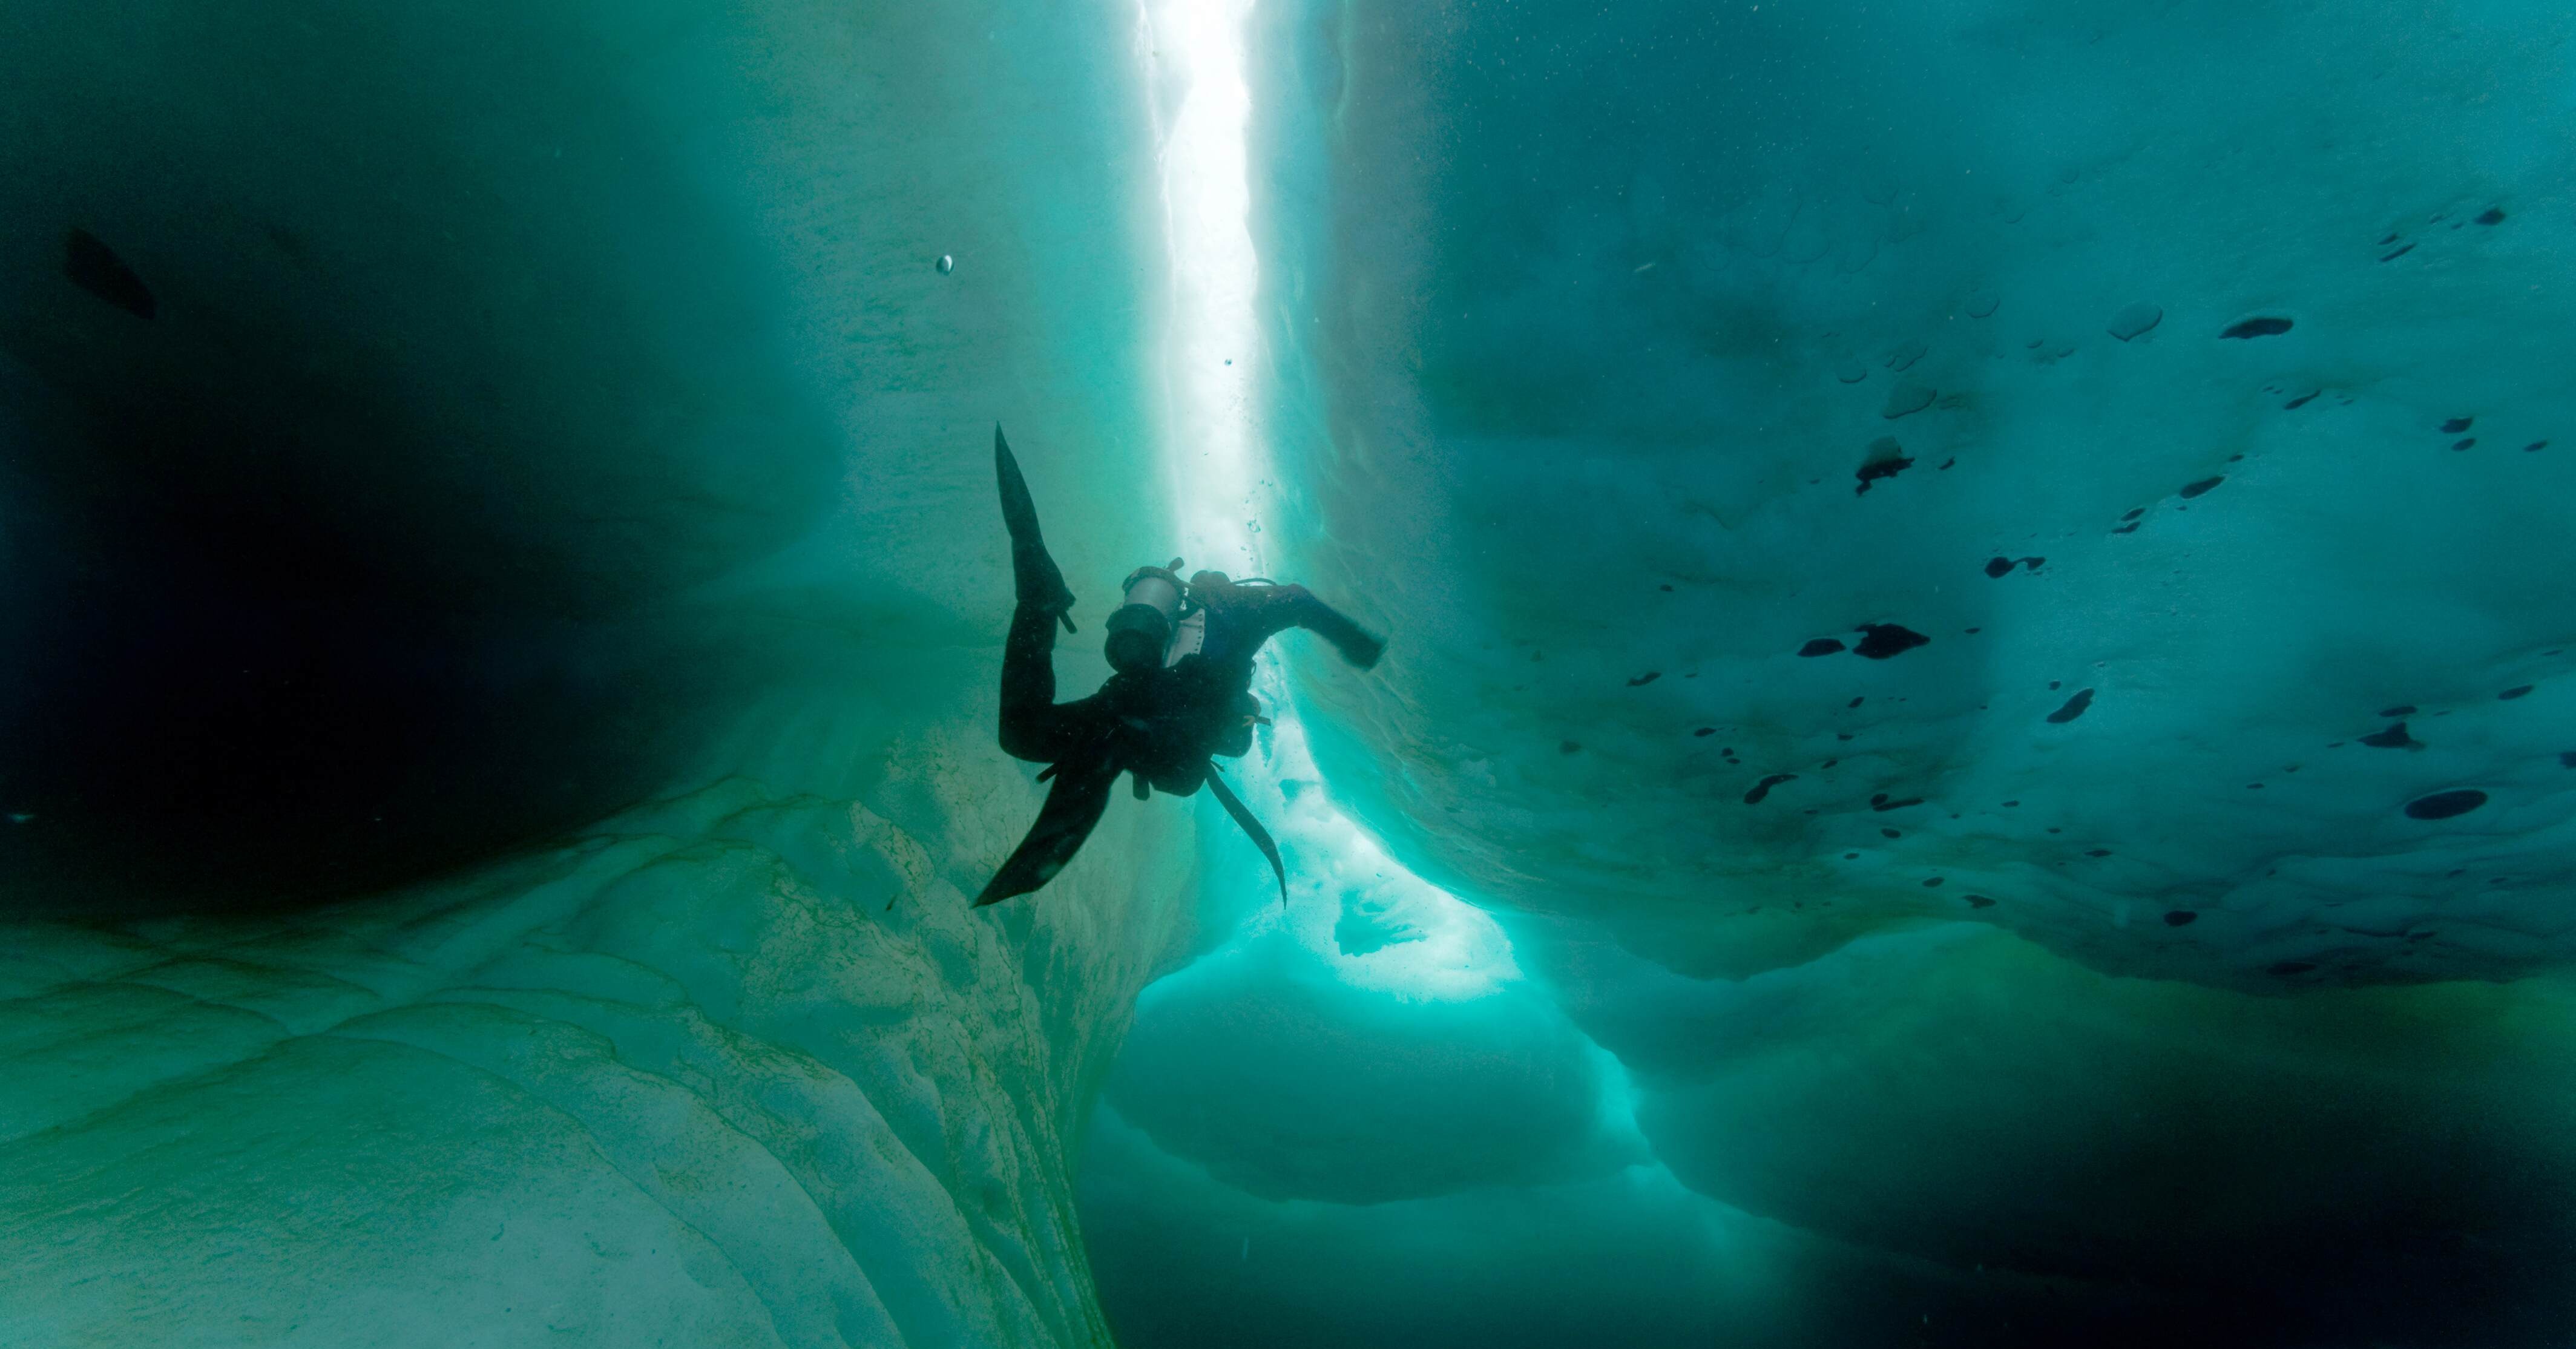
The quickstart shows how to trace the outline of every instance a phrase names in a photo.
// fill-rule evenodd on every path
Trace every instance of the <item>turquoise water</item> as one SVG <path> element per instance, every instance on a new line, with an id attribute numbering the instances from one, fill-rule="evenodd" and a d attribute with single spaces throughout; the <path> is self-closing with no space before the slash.
<path id="1" fill-rule="evenodd" d="M 0 3 L 0 1083 L 0 1343 L 40 1345 L 1943 1345 L 2556 1346 L 2576 1323 L 2576 987 L 2568 983 L 2576 593 L 2568 589 L 2576 279 L 2571 17 L 2528 3 L 2214 3 L 1106 3 L 66 6 Z M 1166 558 L 1304 582 L 1391 640 L 1371 672 L 1292 632 L 1255 680 L 1271 720 L 1235 777 L 1286 853 L 1289 895 L 1207 798 L 1128 800 L 1042 893 L 970 910 L 1046 790 L 992 738 L 1010 576 L 987 446 L 1007 426 L 1083 625 L 1055 655 L 1067 697 L 1095 688 L 1118 577 Z"/>

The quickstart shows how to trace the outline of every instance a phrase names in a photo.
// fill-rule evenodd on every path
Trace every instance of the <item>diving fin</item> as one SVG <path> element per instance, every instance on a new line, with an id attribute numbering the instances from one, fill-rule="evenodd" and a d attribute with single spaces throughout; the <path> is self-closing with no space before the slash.
<path id="1" fill-rule="evenodd" d="M 1015 458 L 997 422 L 994 441 L 996 476 L 1005 524 L 1011 536 L 1017 602 L 1054 613 L 1069 634 L 1078 630 L 1068 613 L 1076 598 L 1066 585 L 1060 571 L 1045 548 L 1033 500 Z"/>
<path id="2" fill-rule="evenodd" d="M 975 900 L 976 908 L 1041 889 L 1070 861 L 1102 818 L 1120 768 L 1105 755 L 1092 764 L 1054 765 L 1055 780 L 1039 815 L 1026 836 Z"/>

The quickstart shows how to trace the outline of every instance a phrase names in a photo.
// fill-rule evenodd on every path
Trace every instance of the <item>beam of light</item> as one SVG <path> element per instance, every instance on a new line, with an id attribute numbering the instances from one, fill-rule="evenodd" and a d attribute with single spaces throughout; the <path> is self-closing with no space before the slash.
<path id="1" fill-rule="evenodd" d="M 1165 464 L 1186 550 L 1193 563 L 1243 575 L 1260 569 L 1256 484 L 1262 475 L 1254 438 L 1254 384 L 1259 334 L 1253 316 L 1260 271 L 1250 232 L 1246 137 L 1250 107 L 1242 41 L 1251 0 L 1148 0 L 1146 23 L 1161 88 L 1178 93 L 1161 138 L 1161 162 L 1172 290 L 1164 359 L 1168 406 Z"/>
<path id="2" fill-rule="evenodd" d="M 1261 576 L 1280 555 L 1262 535 L 1276 477 L 1261 431 L 1270 360 L 1255 313 L 1261 273 L 1251 232 L 1247 137 L 1251 109 L 1245 37 L 1254 0 L 1142 0 L 1143 35 L 1163 113 L 1159 134 L 1172 294 L 1164 341 L 1168 488 L 1188 564 Z M 1291 866 L 1291 903 L 1283 916 L 1275 904 L 1256 907 L 1238 940 L 1283 927 L 1351 983 L 1411 998 L 1479 997 L 1521 977 L 1502 929 L 1487 915 L 1406 871 L 1363 827 L 1334 805 L 1313 763 L 1277 655 L 1264 651 L 1253 686 L 1275 721 L 1252 756 L 1219 764 L 1272 827 Z M 1359 953 L 1346 953 L 1354 927 L 1385 943 Z M 1249 848 L 1229 848 L 1212 876 L 1231 875 Z M 1255 859 L 1244 881 L 1267 885 Z"/>

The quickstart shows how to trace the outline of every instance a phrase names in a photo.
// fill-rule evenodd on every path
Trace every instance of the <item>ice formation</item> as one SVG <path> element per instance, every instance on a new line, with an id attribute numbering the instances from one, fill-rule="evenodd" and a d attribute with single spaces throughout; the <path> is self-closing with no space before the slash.
<path id="1" fill-rule="evenodd" d="M 2570 1312 L 2566 1094 L 2570 726 L 2546 701 L 2569 669 L 2576 604 L 2564 582 L 2567 287 L 2566 16 L 2542 6 L 1792 4 L 1263 5 L 1253 17 L 1256 220 L 1287 535 L 1301 580 L 1370 596 L 1405 637 L 1383 680 L 1351 680 L 1291 650 L 1322 781 L 1425 883 L 1499 916 L 1512 969 L 1483 1000 L 1410 1018 L 1356 979 L 1403 910 L 1353 894 L 1342 927 L 1259 931 L 1149 991 L 1097 1131 L 1085 1212 L 1105 1301 L 1128 1344 L 2547 1344 Z"/>
<path id="2" fill-rule="evenodd" d="M 1077 1236 L 1069 1146 L 1139 988 L 1188 923 L 1189 827 L 1179 811 L 1122 812 L 1043 904 L 970 917 L 964 903 L 1025 824 L 1035 794 L 991 744 L 992 654 L 1010 596 L 985 447 L 996 418 L 1015 424 L 1094 617 L 1131 556 L 1167 546 L 1156 465 L 1161 199 L 1131 11 L 763 6 L 145 6 L 8 9 L 5 255 L 10 669 L 5 985 L 0 1343 L 115 1344 L 1073 1345 L 1106 1341 Z M 144 315 L 65 262 L 68 229 L 94 237 L 156 300 Z M 1100 676 L 1096 648 L 1067 655 L 1067 679 Z"/>
<path id="3" fill-rule="evenodd" d="M 0 653 L 0 1344 L 398 1345 L 2553 1345 L 2576 1316 L 2576 992 L 2568 984 L 2576 592 L 2568 588 L 2571 21 L 2525 0 L 1630 4 L 1171 0 L 1113 3 L 51 6 L 12 0 L 0 45 Z M 989 735 L 1008 578 L 983 447 L 1008 424 L 1092 635 L 1128 567 L 1165 558 L 1303 580 L 1395 638 L 1369 675 L 1292 635 L 1261 683 L 1277 714 L 1240 781 L 1289 854 L 1290 900 L 1206 800 L 1121 802 L 1078 861 L 1033 900 L 967 911 L 1039 796 Z M 1085 639 L 1059 657 L 1069 691 L 1105 670 Z"/>

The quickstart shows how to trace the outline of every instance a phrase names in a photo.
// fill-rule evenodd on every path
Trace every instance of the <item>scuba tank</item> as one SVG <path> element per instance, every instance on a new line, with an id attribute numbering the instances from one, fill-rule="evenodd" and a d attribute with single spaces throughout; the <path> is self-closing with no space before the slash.
<path id="1" fill-rule="evenodd" d="M 1212 578 L 1220 588 L 1226 583 L 1222 573 L 1201 571 L 1186 586 L 1176 573 L 1183 560 L 1175 557 L 1166 567 L 1138 567 L 1122 584 L 1124 604 L 1107 619 L 1106 653 L 1113 668 L 1132 673 L 1160 666 L 1167 669 L 1206 648 L 1208 618 L 1207 606 L 1197 600 L 1196 586 Z"/>
<path id="2" fill-rule="evenodd" d="M 1136 673 L 1162 666 L 1180 625 L 1185 591 L 1174 570 L 1182 560 L 1175 557 L 1169 567 L 1139 567 L 1123 582 L 1124 602 L 1106 621 L 1105 654 L 1112 667 L 1124 673 Z"/>

